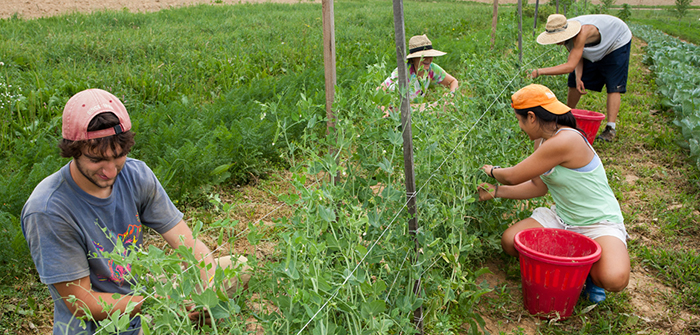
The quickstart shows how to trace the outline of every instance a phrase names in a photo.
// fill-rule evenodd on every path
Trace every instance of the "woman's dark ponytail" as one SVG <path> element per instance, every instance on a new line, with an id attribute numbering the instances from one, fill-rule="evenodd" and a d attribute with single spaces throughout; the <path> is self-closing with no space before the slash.
<path id="1" fill-rule="evenodd" d="M 572 112 L 570 111 L 564 114 L 558 115 L 550 112 L 540 106 L 535 106 L 535 107 L 524 109 L 515 109 L 516 113 L 524 117 L 527 116 L 528 111 L 532 111 L 538 119 L 538 123 L 542 126 L 553 122 L 559 126 L 566 126 L 575 129 L 584 134 L 586 133 L 578 127 L 576 120 Z"/>

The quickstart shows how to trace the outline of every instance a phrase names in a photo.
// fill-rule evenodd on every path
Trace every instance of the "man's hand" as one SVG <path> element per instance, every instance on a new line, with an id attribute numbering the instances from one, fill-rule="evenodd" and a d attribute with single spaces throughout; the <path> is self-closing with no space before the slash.
<path id="1" fill-rule="evenodd" d="M 390 113 L 394 111 L 394 108 L 390 106 L 391 107 L 379 106 L 380 109 L 383 113 L 383 118 L 387 118 L 391 116 Z"/>
<path id="2" fill-rule="evenodd" d="M 576 87 L 578 91 L 581 95 L 585 95 L 587 93 L 585 89 L 584 82 L 579 79 L 577 79 L 576 82 Z"/>
<path id="3" fill-rule="evenodd" d="M 189 319 L 196 325 L 199 327 L 203 327 L 204 325 L 211 326 L 212 324 L 210 313 L 203 307 L 196 309 L 194 305 L 190 305 L 187 309 L 189 313 L 188 314 Z"/>

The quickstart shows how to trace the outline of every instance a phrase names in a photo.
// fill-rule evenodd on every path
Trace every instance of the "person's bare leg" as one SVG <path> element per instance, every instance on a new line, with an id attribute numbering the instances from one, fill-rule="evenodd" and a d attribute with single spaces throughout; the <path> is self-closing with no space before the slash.
<path id="1" fill-rule="evenodd" d="M 630 274 L 630 261 L 628 252 L 623 242 L 618 238 L 611 236 L 602 236 L 594 240 L 602 246 L 602 252 L 600 260 L 593 264 L 590 273 L 591 279 L 596 286 L 601 287 L 607 291 L 616 292 L 622 291 L 628 285 Z"/>
<path id="2" fill-rule="evenodd" d="M 514 238 L 517 233 L 523 230 L 530 228 L 539 228 L 543 227 L 538 221 L 532 218 L 528 218 L 523 220 L 516 223 L 510 227 L 503 233 L 501 242 L 503 250 L 508 254 L 512 256 L 518 256 L 518 252 L 514 246 Z"/>
<path id="3" fill-rule="evenodd" d="M 621 93 L 616 92 L 614 93 L 608 93 L 606 106 L 607 110 L 607 122 L 615 123 L 617 118 L 621 103 Z"/>
<path id="4" fill-rule="evenodd" d="M 571 109 L 576 108 L 576 106 L 580 99 L 581 95 L 581 93 L 575 88 L 570 87 L 568 88 L 567 101 L 567 107 L 568 105 Z"/>

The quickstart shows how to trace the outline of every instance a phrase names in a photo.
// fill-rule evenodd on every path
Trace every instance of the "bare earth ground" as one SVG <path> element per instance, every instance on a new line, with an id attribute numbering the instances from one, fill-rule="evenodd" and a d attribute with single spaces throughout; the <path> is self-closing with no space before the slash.
<path id="1" fill-rule="evenodd" d="M 56 15 L 74 12 L 91 12 L 109 9 L 114 10 L 128 9 L 133 12 L 149 12 L 176 7 L 201 4 L 229 4 L 252 3 L 259 3 L 272 2 L 279 3 L 322 2 L 318 0 L 216 0 L 218 1 L 210 0 L 2 0 L 0 7 L 0 18 L 7 18 L 13 16 L 16 12 L 20 18 L 29 19 Z"/>

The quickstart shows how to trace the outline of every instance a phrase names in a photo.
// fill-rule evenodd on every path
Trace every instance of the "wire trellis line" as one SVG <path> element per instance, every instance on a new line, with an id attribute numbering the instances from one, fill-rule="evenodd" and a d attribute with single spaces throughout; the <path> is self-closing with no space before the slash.
<path id="1" fill-rule="evenodd" d="M 336 290 L 332 295 L 319 309 L 303 327 L 297 333 L 297 335 L 301 334 L 322 310 L 327 306 L 330 301 L 336 297 L 340 289 L 346 284 L 349 279 L 356 271 L 366 258 L 372 251 L 374 247 L 383 237 L 388 229 L 393 226 L 394 223 L 403 210 L 406 208 L 410 200 L 418 195 L 421 191 L 430 181 L 434 177 L 436 173 L 454 153 L 462 142 L 466 139 L 476 126 L 491 109 L 496 102 L 501 97 L 508 87 L 510 87 L 519 74 L 515 74 L 505 86 L 485 111 L 480 116 L 468 131 L 447 156 L 431 174 L 430 176 L 417 191 L 407 195 L 407 200 L 395 216 L 387 227 L 369 249 L 340 286 Z M 548 50 L 526 64 L 529 65 L 549 52 Z M 438 261 L 436 260 L 433 264 Z"/>

